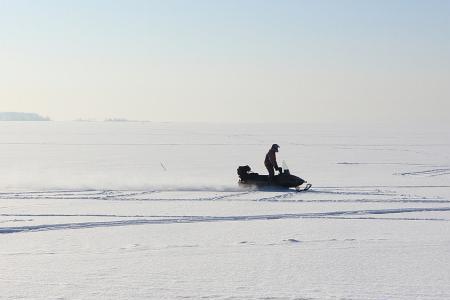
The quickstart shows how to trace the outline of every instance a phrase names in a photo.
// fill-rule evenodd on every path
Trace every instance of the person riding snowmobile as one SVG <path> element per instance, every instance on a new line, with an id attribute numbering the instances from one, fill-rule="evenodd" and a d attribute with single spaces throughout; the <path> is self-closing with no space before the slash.
<path id="1" fill-rule="evenodd" d="M 272 181 L 275 175 L 275 170 L 278 170 L 280 173 L 282 170 L 282 168 L 278 166 L 276 159 L 276 153 L 280 147 L 276 144 L 273 144 L 272 146 L 266 155 L 264 163 L 269 173 L 269 182 L 273 182 Z"/>

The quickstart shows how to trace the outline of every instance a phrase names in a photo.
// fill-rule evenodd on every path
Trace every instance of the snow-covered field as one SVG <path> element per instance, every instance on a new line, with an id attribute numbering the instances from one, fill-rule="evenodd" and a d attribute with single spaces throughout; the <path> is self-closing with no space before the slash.
<path id="1" fill-rule="evenodd" d="M 450 299 L 450 129 L 403 129 L 349 126 L 286 125 L 60 122 L 0 122 L 0 299 Z M 314 184 L 309 192 L 241 190 L 237 185 L 236 167 L 248 164 L 257 172 L 264 173 L 263 156 L 273 142 L 281 144 L 278 161 L 286 160 L 292 172 Z"/>

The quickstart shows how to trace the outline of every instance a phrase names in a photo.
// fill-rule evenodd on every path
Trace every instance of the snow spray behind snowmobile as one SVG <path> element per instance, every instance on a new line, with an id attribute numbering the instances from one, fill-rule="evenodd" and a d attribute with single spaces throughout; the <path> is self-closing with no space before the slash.
<path id="1" fill-rule="evenodd" d="M 294 188 L 298 191 L 305 191 L 309 189 L 311 185 L 301 178 L 291 174 L 285 162 L 283 162 L 283 169 L 279 173 L 279 174 L 274 176 L 272 182 L 269 182 L 269 175 L 261 175 L 257 173 L 251 172 L 251 168 L 247 165 L 238 167 L 237 172 L 239 176 L 239 186 L 249 187 L 253 186 L 260 187 L 264 187 L 269 186 L 289 188 Z M 303 187 L 302 185 L 306 183 Z"/>

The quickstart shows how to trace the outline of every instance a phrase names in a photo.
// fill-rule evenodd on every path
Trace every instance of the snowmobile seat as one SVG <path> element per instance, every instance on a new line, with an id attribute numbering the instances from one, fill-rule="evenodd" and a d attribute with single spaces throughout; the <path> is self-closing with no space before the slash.
<path id="1" fill-rule="evenodd" d="M 260 175 L 259 173 L 251 172 L 250 173 L 251 169 L 248 165 L 244 166 L 239 166 L 237 170 L 237 172 L 241 181 L 243 182 L 252 181 L 258 181 L 267 182 L 268 180 L 268 176 L 266 175 Z"/>

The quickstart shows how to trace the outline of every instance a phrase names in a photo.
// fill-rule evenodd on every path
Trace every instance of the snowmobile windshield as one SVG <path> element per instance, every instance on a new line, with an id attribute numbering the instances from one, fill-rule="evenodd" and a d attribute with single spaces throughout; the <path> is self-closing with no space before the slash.
<path id="1" fill-rule="evenodd" d="M 289 168 L 286 162 L 286 161 L 283 160 L 282 165 L 283 170 L 289 170 Z"/>

